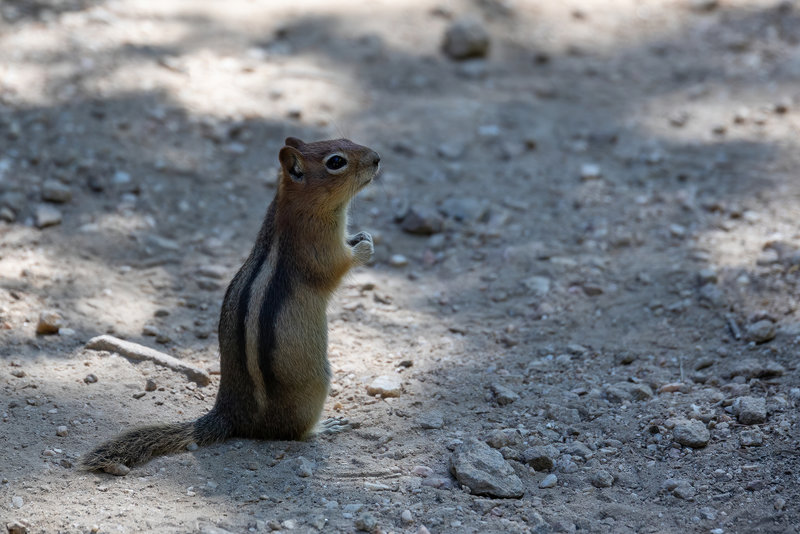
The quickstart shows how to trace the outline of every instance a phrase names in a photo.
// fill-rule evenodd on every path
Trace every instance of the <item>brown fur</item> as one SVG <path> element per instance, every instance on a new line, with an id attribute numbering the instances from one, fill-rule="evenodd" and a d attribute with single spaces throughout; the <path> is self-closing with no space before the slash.
<path id="1" fill-rule="evenodd" d="M 329 298 L 349 269 L 368 260 L 372 252 L 371 236 L 363 232 L 352 237 L 346 236 L 348 202 L 373 179 L 378 170 L 379 156 L 372 150 L 343 139 L 306 144 L 295 138 L 288 138 L 279 155 L 281 170 L 277 193 L 269 208 L 250 256 L 230 283 L 223 302 L 219 323 L 221 378 L 216 404 L 209 413 L 193 422 L 142 427 L 128 431 L 90 451 L 81 461 L 82 468 L 125 475 L 130 467 L 148 461 L 151 457 L 183 450 L 192 443 L 203 445 L 235 436 L 269 439 L 302 439 L 309 435 L 319 418 L 329 387 L 326 310 Z M 348 161 L 341 169 L 328 169 L 325 162 L 333 153 Z"/>

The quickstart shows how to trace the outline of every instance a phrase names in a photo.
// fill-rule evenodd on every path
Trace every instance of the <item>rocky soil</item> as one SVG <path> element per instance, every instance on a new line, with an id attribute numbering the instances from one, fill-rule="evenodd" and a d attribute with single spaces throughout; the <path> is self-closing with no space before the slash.
<path id="1" fill-rule="evenodd" d="M 800 524 L 800 379 L 797 368 L 800 333 L 800 5 L 794 2 L 727 0 L 388 0 L 354 1 L 8 0 L 0 3 L 0 473 L 0 522 L 10 533 L 29 532 L 482 532 L 629 532 L 796 533 Z M 155 460 L 123 477 L 80 472 L 76 460 L 93 445 L 134 424 L 195 419 L 212 405 L 218 382 L 216 319 L 225 286 L 246 255 L 274 190 L 278 150 L 288 134 L 308 140 L 345 136 L 382 152 L 384 173 L 352 206 L 351 226 L 375 235 L 376 261 L 347 279 L 330 310 L 330 354 L 335 381 L 324 416 L 347 417 L 361 427 L 304 443 L 237 440 Z M 211 373 L 208 386 L 163 366 L 84 346 L 102 333 L 141 343 Z"/>

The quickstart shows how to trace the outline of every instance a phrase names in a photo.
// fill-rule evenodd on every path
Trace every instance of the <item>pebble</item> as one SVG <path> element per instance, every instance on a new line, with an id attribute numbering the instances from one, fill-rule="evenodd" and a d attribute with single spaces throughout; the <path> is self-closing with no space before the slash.
<path id="1" fill-rule="evenodd" d="M 769 378 L 781 376 L 785 373 L 785 367 L 774 361 L 769 361 L 763 362 L 753 359 L 745 359 L 737 362 L 726 376 L 732 378 L 738 376 L 743 376 L 748 379 L 753 378 Z"/>
<path id="2" fill-rule="evenodd" d="M 492 432 L 486 441 L 490 446 L 496 449 L 500 449 L 506 447 L 517 444 L 521 441 L 522 437 L 520 433 L 517 429 L 509 428 L 511 429 L 502 429 Z"/>
<path id="3" fill-rule="evenodd" d="M 298 456 L 294 461 L 294 472 L 300 477 L 306 478 L 313 475 L 313 466 L 311 462 L 306 458 L 302 456 Z"/>
<path id="4" fill-rule="evenodd" d="M 538 484 L 539 488 L 546 489 L 551 488 L 556 486 L 558 480 L 556 474 L 549 474 Z"/>
<path id="5" fill-rule="evenodd" d="M 501 453 L 491 448 L 486 444 L 471 437 L 463 443 L 457 446 L 450 460 L 450 470 L 460 483 L 470 488 L 473 494 L 504 498 L 520 498 L 524 493 L 524 485 L 509 463 L 502 457 Z"/>
<path id="6" fill-rule="evenodd" d="M 469 17 L 457 20 L 451 23 L 445 33 L 443 45 L 443 50 L 446 55 L 452 59 L 457 60 L 464 60 L 472 58 L 478 58 L 487 56 L 490 44 L 490 40 L 488 32 L 482 24 L 476 19 Z"/>
<path id="7" fill-rule="evenodd" d="M 88 384 L 95 383 L 99 380 L 98 379 L 96 375 L 90 373 L 85 377 L 84 378 L 84 382 Z"/>
<path id="8" fill-rule="evenodd" d="M 510 404 L 519 399 L 519 395 L 510 389 L 498 383 L 493 383 L 490 387 L 494 395 L 495 400 L 500 406 Z"/>
<path id="9" fill-rule="evenodd" d="M 548 471 L 552 470 L 559 455 L 558 449 L 551 445 L 545 445 L 543 446 L 534 446 L 527 449 L 522 453 L 522 457 L 523 461 L 532 467 L 537 471 Z"/>
<path id="10" fill-rule="evenodd" d="M 36 334 L 45 335 L 57 334 L 60 328 L 64 326 L 64 320 L 58 311 L 52 310 L 45 310 L 40 313 L 36 330 Z"/>
<path id="11" fill-rule="evenodd" d="M 22 508 L 24 504 L 24 501 L 22 497 L 18 496 L 13 496 L 11 500 L 12 507 L 17 508 Z"/>
<path id="12" fill-rule="evenodd" d="M 523 286 L 532 294 L 539 297 L 545 296 L 550 290 L 551 282 L 549 278 L 542 276 L 533 276 L 522 281 Z"/>
<path id="13" fill-rule="evenodd" d="M 419 235 L 430 235 L 438 233 L 443 230 L 443 218 L 431 209 L 415 206 L 409 209 L 402 221 L 401 226 L 402 230 L 408 233 Z"/>
<path id="14" fill-rule="evenodd" d="M 585 181 L 599 179 L 602 175 L 599 165 L 592 163 L 586 163 L 581 165 L 580 172 L 580 178 Z"/>
<path id="15" fill-rule="evenodd" d="M 473 222 L 481 220 L 486 216 L 489 208 L 487 201 L 469 197 L 451 197 L 444 200 L 439 207 L 440 211 L 446 216 L 451 218 L 459 222 Z"/>
<path id="16" fill-rule="evenodd" d="M 56 435 L 60 437 L 66 437 L 68 434 L 68 427 L 63 425 L 57 427 Z"/>
<path id="17" fill-rule="evenodd" d="M 708 12 L 713 10 L 717 8 L 719 4 L 719 0 L 690 0 L 689 5 L 692 10 L 698 12 Z"/>
<path id="18" fill-rule="evenodd" d="M 444 425 L 444 418 L 443 413 L 437 410 L 432 410 L 430 411 L 421 413 L 417 418 L 417 422 L 422 429 L 441 429 Z"/>
<path id="19" fill-rule="evenodd" d="M 57 180 L 53 179 L 47 179 L 42 185 L 41 196 L 43 200 L 56 203 L 64 203 L 70 201 L 72 197 L 72 191 L 68 186 Z"/>
<path id="20" fill-rule="evenodd" d="M 672 431 L 674 440 L 682 445 L 694 448 L 701 448 L 706 446 L 710 440 L 710 432 L 702 422 L 697 420 L 688 420 L 684 419 L 676 423 Z"/>
<path id="21" fill-rule="evenodd" d="M 736 415 L 739 423 L 747 425 L 759 424 L 765 422 L 767 415 L 765 399 L 748 396 L 743 397 L 738 397 L 733 404 L 733 411 Z"/>
<path id="22" fill-rule="evenodd" d="M 467 147 L 462 143 L 454 141 L 443 143 L 437 147 L 436 153 L 441 158 L 453 161 L 458 160 L 464 153 Z"/>
<path id="23" fill-rule="evenodd" d="M 744 448 L 745 447 L 749 447 L 762 446 L 764 442 L 764 435 L 761 431 L 757 429 L 751 430 L 744 430 L 740 433 L 739 438 L 740 446 Z"/>
<path id="24" fill-rule="evenodd" d="M 371 532 L 377 525 L 377 519 L 371 514 L 367 512 L 367 513 L 362 514 L 355 522 L 356 529 L 367 532 Z"/>
<path id="25" fill-rule="evenodd" d="M 402 381 L 397 376 L 381 375 L 372 381 L 372 383 L 367 386 L 367 393 L 372 396 L 393 397 L 399 397 L 402 392 Z"/>
<path id="26" fill-rule="evenodd" d="M 155 391 L 157 388 L 157 383 L 152 379 L 147 379 L 145 387 L 145 391 L 150 392 Z"/>
<path id="27" fill-rule="evenodd" d="M 405 523 L 411 523 L 414 521 L 413 516 L 410 510 L 406 509 L 401 514 L 401 520 Z"/>
<path id="28" fill-rule="evenodd" d="M 761 320 L 747 326 L 746 331 L 746 338 L 750 341 L 757 343 L 765 343 L 775 338 L 777 330 L 775 325 L 772 321 L 766 320 Z"/>
<path id="29" fill-rule="evenodd" d="M 7 527 L 8 534 L 28 534 L 28 528 L 26 524 L 22 522 L 18 521 L 14 521 L 6 524 L 6 529 Z"/>
<path id="30" fill-rule="evenodd" d="M 589 480 L 594 487 L 601 488 L 611 487 L 613 485 L 614 479 L 613 475 L 607 471 L 602 469 L 599 469 L 591 474 Z"/>
<path id="31" fill-rule="evenodd" d="M 62 222 L 62 215 L 60 211 L 54 207 L 47 205 L 40 205 L 36 207 L 34 215 L 36 227 L 41 228 L 58 225 Z"/>
<path id="32" fill-rule="evenodd" d="M 435 473 L 430 467 L 424 466 L 415 466 L 410 472 L 415 475 L 426 478 L 431 476 Z"/>
<path id="33" fill-rule="evenodd" d="M 401 254 L 393 254 L 389 260 L 389 264 L 393 267 L 404 267 L 408 265 L 408 261 L 407 257 Z"/>

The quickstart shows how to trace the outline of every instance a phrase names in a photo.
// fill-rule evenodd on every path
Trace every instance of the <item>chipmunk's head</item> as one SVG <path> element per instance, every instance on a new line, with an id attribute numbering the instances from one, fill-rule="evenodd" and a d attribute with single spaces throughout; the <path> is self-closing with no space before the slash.
<path id="1" fill-rule="evenodd" d="M 285 146 L 279 151 L 279 158 L 282 169 L 279 186 L 283 193 L 294 201 L 304 203 L 315 211 L 336 210 L 344 208 L 357 192 L 372 181 L 379 169 L 380 156 L 372 149 L 354 143 L 346 139 L 331 140 L 307 143 L 293 137 L 285 139 Z"/>

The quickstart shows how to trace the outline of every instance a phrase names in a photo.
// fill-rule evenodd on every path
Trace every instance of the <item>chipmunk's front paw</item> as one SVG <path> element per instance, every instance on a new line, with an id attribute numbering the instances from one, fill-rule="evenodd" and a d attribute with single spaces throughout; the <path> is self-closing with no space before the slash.
<path id="1" fill-rule="evenodd" d="M 366 241 L 372 242 L 373 240 L 371 234 L 362 231 L 348 238 L 347 242 L 351 247 L 355 247 L 359 242 Z"/>
<path id="2" fill-rule="evenodd" d="M 363 265 L 369 262 L 374 253 L 374 247 L 372 237 L 368 232 L 360 232 L 347 240 L 352 247 L 354 262 L 359 265 Z"/>

